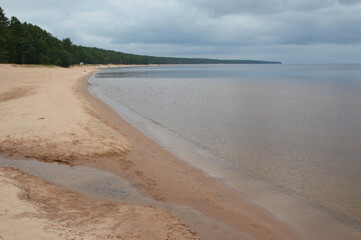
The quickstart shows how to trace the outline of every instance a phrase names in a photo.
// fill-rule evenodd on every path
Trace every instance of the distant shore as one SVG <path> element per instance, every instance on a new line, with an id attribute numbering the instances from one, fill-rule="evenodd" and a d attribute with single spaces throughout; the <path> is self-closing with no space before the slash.
<path id="1" fill-rule="evenodd" d="M 200 211 L 234 230 L 224 237 L 228 239 L 236 239 L 238 233 L 257 239 L 301 239 L 298 234 L 285 223 L 280 222 L 263 210 L 247 202 L 235 193 L 219 184 L 216 180 L 201 171 L 178 159 L 133 127 L 119 116 L 114 110 L 90 94 L 87 89 L 86 79 L 101 66 L 77 66 L 69 68 L 9 65 L 0 65 L 0 152 L 3 157 L 10 158 L 33 158 L 42 160 L 59 162 L 76 165 L 85 165 L 110 171 L 126 179 L 143 194 L 158 200 L 186 206 Z M 187 228 L 173 239 L 195 239 L 191 231 L 196 231 L 198 236 L 202 239 L 217 239 L 217 234 L 222 234 L 210 226 L 203 226 L 190 225 L 191 232 Z M 164 210 L 151 209 L 155 214 Z M 187 217 L 183 216 L 181 220 L 187 224 Z M 155 227 L 149 222 L 149 231 Z M 2 203 L 1 209 L 6 207 L 6 203 Z M 144 229 L 148 228 L 146 224 L 142 222 Z M 158 224 L 158 229 L 162 229 L 162 224 Z M 133 205 L 134 209 L 143 206 Z M 142 218 L 142 210 L 138 216 Z"/>

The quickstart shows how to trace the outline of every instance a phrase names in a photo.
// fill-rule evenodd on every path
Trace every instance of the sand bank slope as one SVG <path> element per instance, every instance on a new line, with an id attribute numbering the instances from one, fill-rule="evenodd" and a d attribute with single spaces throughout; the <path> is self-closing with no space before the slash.
<path id="1" fill-rule="evenodd" d="M 171 213 L 151 207 L 92 200 L 70 191 L 59 188 L 43 180 L 11 168 L 0 168 L 0 239 L 15 239 L 19 240 L 26 239 L 198 239 L 190 230 Z"/>
<path id="2" fill-rule="evenodd" d="M 69 162 L 73 159 L 90 158 L 109 155 L 116 156 L 122 159 L 128 151 L 128 143 L 126 138 L 106 124 L 98 124 L 101 120 L 87 112 L 83 103 L 79 97 L 76 89 L 80 79 L 85 79 L 90 73 L 95 71 L 96 67 L 75 67 L 68 69 L 53 67 L 26 67 L 6 65 L 0 65 L 0 150 L 12 154 L 18 153 L 24 156 L 44 159 Z"/>

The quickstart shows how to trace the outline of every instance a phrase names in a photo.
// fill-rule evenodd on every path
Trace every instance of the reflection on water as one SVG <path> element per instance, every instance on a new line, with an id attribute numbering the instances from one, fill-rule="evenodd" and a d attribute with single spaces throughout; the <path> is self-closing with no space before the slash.
<path id="1" fill-rule="evenodd" d="M 339 220 L 351 223 L 359 232 L 361 220 L 361 93 L 361 65 L 208 65 L 204 66 L 168 66 L 145 68 L 111 69 L 97 74 L 89 81 L 94 85 L 90 90 L 109 104 L 135 125 L 182 158 L 196 164 L 200 151 L 206 160 L 199 164 L 211 174 L 224 180 L 234 188 L 258 202 L 263 202 L 243 190 L 248 187 L 241 184 L 241 180 L 247 182 L 250 178 L 243 179 L 247 174 L 309 204 L 325 210 Z M 228 173 L 218 174 L 216 169 L 221 167 Z M 221 164 L 212 163 L 209 158 Z"/>
<path id="2" fill-rule="evenodd" d="M 45 179 L 51 182 L 75 191 L 98 197 L 100 197 L 111 200 L 117 200 L 128 201 L 140 198 L 142 198 L 140 194 L 132 187 L 131 187 L 127 181 L 109 172 L 82 166 L 71 166 L 64 164 L 60 164 L 53 162 L 42 162 L 35 160 L 6 160 L 0 158 L 0 166 L 13 167 L 24 171 L 28 173 Z"/>

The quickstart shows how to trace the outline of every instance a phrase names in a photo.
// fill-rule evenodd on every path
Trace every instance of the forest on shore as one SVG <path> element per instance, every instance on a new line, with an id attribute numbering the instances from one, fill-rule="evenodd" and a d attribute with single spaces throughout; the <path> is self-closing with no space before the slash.
<path id="1" fill-rule="evenodd" d="M 101 49 L 93 47 L 86 47 L 73 44 L 71 40 L 67 38 L 60 40 L 39 27 L 26 22 L 22 23 L 14 16 L 9 19 L 5 16 L 4 10 L 0 7 L 0 63 L 32 64 L 53 65 L 68 67 L 71 65 L 82 63 L 87 64 L 179 64 L 252 64 L 281 63 L 279 62 L 247 60 L 225 60 L 197 58 L 156 57 L 152 56 L 138 55 L 108 50 Z"/>

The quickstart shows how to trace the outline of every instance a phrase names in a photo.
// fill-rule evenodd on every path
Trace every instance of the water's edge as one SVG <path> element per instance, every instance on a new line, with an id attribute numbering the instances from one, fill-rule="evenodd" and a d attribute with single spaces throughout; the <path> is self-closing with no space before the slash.
<path id="1" fill-rule="evenodd" d="M 88 80 L 90 93 L 113 108 L 120 116 L 153 140 L 182 160 L 204 171 L 216 179 L 225 186 L 235 191 L 243 198 L 271 213 L 275 218 L 292 226 L 308 239 L 360 239 L 361 231 L 358 226 L 345 222 L 341 222 L 339 216 L 330 213 L 321 208 L 299 200 L 281 190 L 254 177 L 241 169 L 237 168 L 230 162 L 217 156 L 202 148 L 186 141 L 173 132 L 131 110 L 127 106 L 116 103 L 101 92 L 101 86 L 92 83 L 92 76 Z M 0 166 L 14 167 L 36 176 L 43 178 L 57 185 L 88 195 L 113 201 L 126 202 L 153 206 L 168 210 L 174 213 L 189 226 L 203 224 L 204 229 L 213 225 L 222 226 L 214 236 L 217 239 L 225 238 L 231 231 L 236 236 L 248 238 L 245 234 L 237 231 L 217 221 L 206 216 L 200 212 L 185 206 L 179 206 L 157 201 L 143 196 L 125 180 L 109 172 L 83 166 L 71 166 L 42 162 L 35 160 L 9 160 L 0 158 Z"/>
<path id="2" fill-rule="evenodd" d="M 245 198 L 252 203 L 264 208 L 279 220 L 288 224 L 304 234 L 309 239 L 313 239 L 317 236 L 329 239 L 340 239 L 346 236 L 350 239 L 358 239 L 361 235 L 361 231 L 358 225 L 350 222 L 335 214 L 328 212 L 321 207 L 296 199 L 287 192 L 281 190 L 254 177 L 241 169 L 237 168 L 228 161 L 217 156 L 204 149 L 184 140 L 178 135 L 136 112 L 124 105 L 114 101 L 101 91 L 101 86 L 91 81 L 94 76 L 88 79 L 90 93 L 94 96 L 103 101 L 116 110 L 120 116 L 153 140 L 182 160 L 196 167 L 201 169 L 213 177 L 217 179 L 225 186 L 232 189 L 240 194 L 242 198 Z M 333 229 L 332 234 L 328 229 Z"/>

